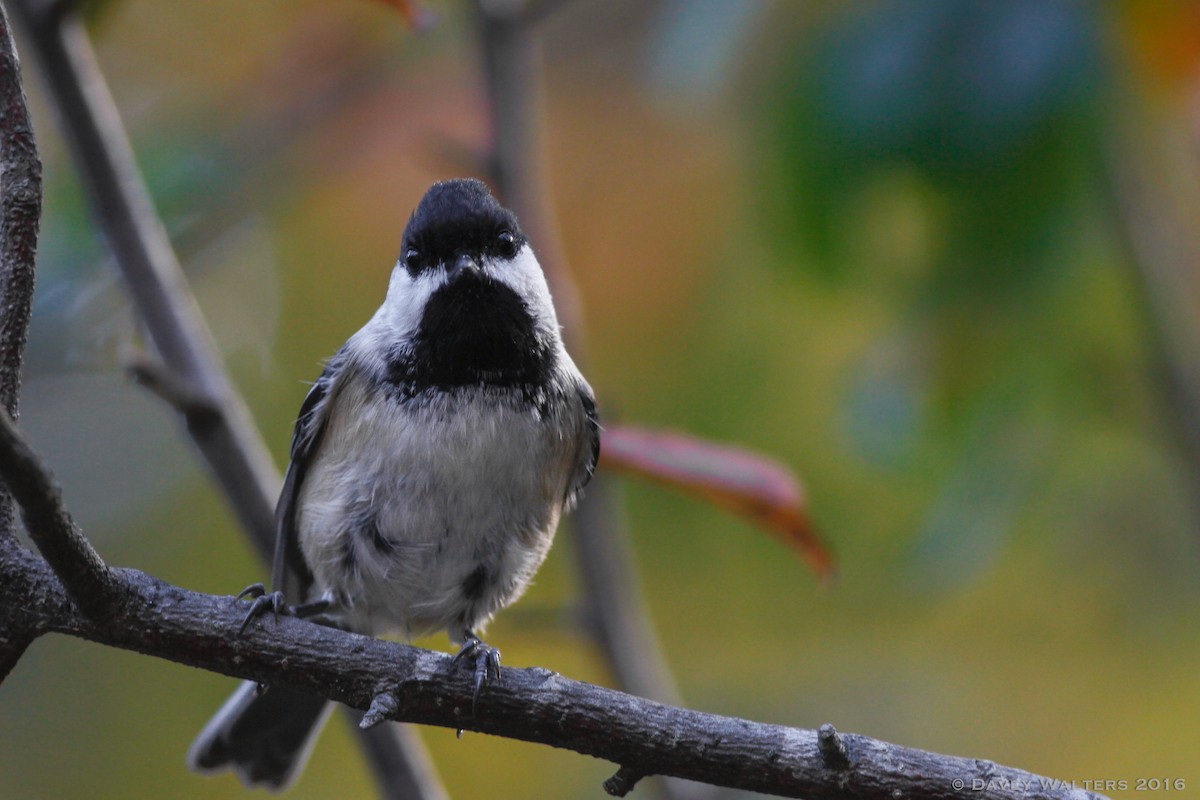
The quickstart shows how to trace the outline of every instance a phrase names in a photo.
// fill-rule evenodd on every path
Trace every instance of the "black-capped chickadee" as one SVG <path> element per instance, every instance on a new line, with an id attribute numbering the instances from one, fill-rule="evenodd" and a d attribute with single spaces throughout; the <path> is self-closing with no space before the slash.
<path id="1" fill-rule="evenodd" d="M 479 180 L 453 180 L 434 184 L 419 203 L 404 232 L 401 258 L 393 270 L 385 301 L 372 318 L 333 357 L 303 402 L 291 445 L 291 460 L 277 508 L 276 593 L 256 599 L 253 612 L 282 607 L 284 586 L 298 579 L 296 596 L 310 601 L 289 611 L 319 612 L 326 621 L 361 633 L 395 633 L 407 639 L 445 629 L 462 648 L 456 658 L 476 668 L 476 690 L 499 670 L 499 652 L 481 642 L 478 634 L 495 613 L 519 597 L 546 556 L 561 514 L 571 506 L 592 475 L 600 449 L 593 392 L 565 350 L 546 280 L 514 214 L 500 205 Z M 261 694 L 246 682 L 198 735 L 188 755 L 189 766 L 202 772 L 232 769 L 244 783 L 281 790 L 299 773 L 330 703 L 320 698 L 277 687 Z"/>

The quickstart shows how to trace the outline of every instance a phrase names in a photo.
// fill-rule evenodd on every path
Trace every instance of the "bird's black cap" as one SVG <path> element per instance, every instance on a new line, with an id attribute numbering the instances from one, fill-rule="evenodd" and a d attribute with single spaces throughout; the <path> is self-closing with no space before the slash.
<path id="1" fill-rule="evenodd" d="M 436 183 L 424 195 L 407 224 L 403 238 L 401 261 L 411 273 L 416 274 L 440 264 L 450 263 L 457 255 L 490 256 L 503 255 L 504 243 L 500 238 L 502 234 L 509 233 L 518 248 L 526 242 L 514 213 L 499 204 L 484 183 L 476 179 L 454 179 Z"/>

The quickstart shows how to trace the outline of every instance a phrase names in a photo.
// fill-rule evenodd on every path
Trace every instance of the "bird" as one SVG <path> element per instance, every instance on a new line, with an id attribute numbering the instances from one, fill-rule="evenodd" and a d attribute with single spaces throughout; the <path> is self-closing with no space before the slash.
<path id="1" fill-rule="evenodd" d="M 393 635 L 406 640 L 444 630 L 460 648 L 454 661 L 475 669 L 475 696 L 500 674 L 500 652 L 479 638 L 491 617 L 521 596 L 549 551 L 560 517 L 576 503 L 598 464 L 601 431 L 593 391 L 567 352 L 544 272 L 515 214 L 500 204 L 482 181 L 466 178 L 433 183 L 408 219 L 382 306 L 331 358 L 301 404 L 291 443 L 289 463 L 276 509 L 276 542 L 271 594 L 259 584 L 243 592 L 255 598 L 242 630 L 268 611 L 291 613 L 360 633 Z M 244 784 L 282 790 L 300 774 L 332 703 L 282 686 L 268 689 L 246 681 L 198 734 L 187 755 L 190 768 L 205 773 L 232 770 Z M 303 600 L 290 607 L 284 597 Z"/>

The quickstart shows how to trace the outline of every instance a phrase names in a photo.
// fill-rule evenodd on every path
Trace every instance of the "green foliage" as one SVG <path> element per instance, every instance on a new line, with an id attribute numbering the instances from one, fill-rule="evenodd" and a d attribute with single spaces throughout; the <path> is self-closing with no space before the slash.
<path id="1" fill-rule="evenodd" d="M 855 275 L 873 280 L 891 268 L 885 252 L 865 261 L 854 245 L 872 208 L 898 191 L 941 236 L 929 259 L 923 290 L 937 304 L 1030 288 L 1032 276 L 1055 268 L 1054 235 L 1095 176 L 1096 97 L 1102 78 L 1095 10 L 1090 5 L 1019 0 L 976 3 L 935 0 L 923 3 L 889 2 L 850 12 L 791 47 L 767 111 L 780 206 L 775 228 L 785 245 L 813 254 L 797 266 L 840 283 Z M 908 176 L 903 184 L 891 180 L 896 174 Z"/>

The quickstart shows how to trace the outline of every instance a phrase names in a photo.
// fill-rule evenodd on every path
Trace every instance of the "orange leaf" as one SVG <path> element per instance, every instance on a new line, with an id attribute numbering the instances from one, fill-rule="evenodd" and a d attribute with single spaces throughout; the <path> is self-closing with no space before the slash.
<path id="1" fill-rule="evenodd" d="M 788 468 L 768 458 L 735 447 L 708 442 L 686 434 L 651 430 L 628 426 L 605 427 L 602 439 L 600 466 L 636 474 L 676 488 L 748 517 L 759 525 L 772 531 L 797 550 L 822 581 L 830 579 L 833 573 L 832 556 L 812 526 L 804 491 L 799 481 Z"/>

